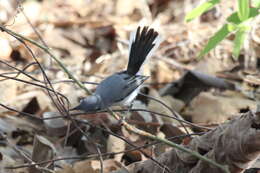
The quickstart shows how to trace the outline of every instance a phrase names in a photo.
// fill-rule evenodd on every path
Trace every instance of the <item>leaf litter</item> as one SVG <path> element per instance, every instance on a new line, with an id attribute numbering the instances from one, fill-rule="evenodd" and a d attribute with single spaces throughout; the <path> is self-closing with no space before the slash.
<path id="1" fill-rule="evenodd" d="M 103 0 L 91 1 L 80 0 L 74 1 L 27 1 L 23 2 L 12 0 L 4 2 L 0 0 L 0 22 L 14 31 L 48 46 L 51 50 L 79 80 L 87 82 L 86 87 L 93 91 L 97 86 L 91 83 L 98 83 L 105 77 L 126 67 L 128 56 L 128 41 L 129 33 L 135 29 L 141 21 L 154 21 L 159 22 L 158 30 L 164 39 L 160 47 L 153 57 L 144 65 L 144 73 L 150 77 L 143 90 L 147 94 L 162 101 L 176 111 L 184 119 L 201 126 L 214 127 L 243 112 L 255 109 L 255 94 L 259 86 L 257 74 L 259 69 L 259 25 L 255 25 L 250 42 L 250 51 L 242 51 L 237 62 L 231 58 L 233 35 L 223 41 L 212 51 L 200 61 L 196 57 L 209 38 L 232 12 L 229 7 L 233 7 L 232 1 L 224 2 L 190 23 L 183 22 L 186 13 L 196 5 L 187 0 L 181 1 L 154 0 L 149 2 L 141 1 L 124 0 L 110 1 Z M 57 107 L 51 100 L 49 94 L 44 89 L 19 81 L 10 79 L 6 81 L 6 76 L 28 81 L 44 85 L 44 79 L 38 66 L 31 64 L 34 60 L 23 45 L 3 32 L 0 32 L 0 59 L 40 80 L 36 81 L 22 74 L 18 74 L 16 70 L 0 62 L 1 86 L 0 104 L 13 109 L 0 108 L 0 125 L 1 140 L 0 145 L 0 172 L 25 172 L 48 171 L 73 173 L 88 172 L 100 172 L 101 166 L 96 150 L 96 144 L 104 154 L 103 159 L 103 172 L 110 172 L 139 161 L 149 160 L 149 157 L 158 156 L 171 149 L 167 146 L 162 144 L 148 146 L 154 142 L 126 130 L 108 114 L 103 112 L 77 116 L 78 125 L 87 134 L 88 138 L 78 131 L 74 124 L 57 113 Z M 185 131 L 179 122 L 173 120 L 172 112 L 160 103 L 139 95 L 133 107 L 134 112 L 129 113 L 127 121 L 139 128 L 156 135 L 169 138 L 184 135 Z M 71 108 L 87 95 L 67 78 L 67 77 L 45 52 L 40 51 L 36 46 L 28 44 L 44 68 L 48 77 L 53 84 L 53 89 L 68 98 Z M 189 133 L 204 131 L 197 127 L 187 126 Z M 192 139 L 192 137 L 174 139 L 178 143 L 183 143 Z M 141 150 L 129 151 L 135 146 L 144 146 Z M 250 52 L 251 58 L 249 65 L 253 68 L 248 68 L 248 62 L 246 58 Z M 27 166 L 41 161 L 46 163 L 35 166 Z M 25 164 L 26 166 L 15 169 L 5 169 Z M 125 137 L 125 142 L 112 134 Z M 38 31 L 40 35 L 36 33 L 34 29 Z"/>

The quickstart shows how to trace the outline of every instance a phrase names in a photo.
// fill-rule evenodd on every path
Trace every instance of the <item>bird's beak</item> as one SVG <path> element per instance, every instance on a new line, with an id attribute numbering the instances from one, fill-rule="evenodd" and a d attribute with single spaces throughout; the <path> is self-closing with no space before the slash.
<path id="1" fill-rule="evenodd" d="M 69 109 L 69 111 L 80 110 L 81 110 L 80 107 L 80 103 L 79 105 L 71 109 Z"/>

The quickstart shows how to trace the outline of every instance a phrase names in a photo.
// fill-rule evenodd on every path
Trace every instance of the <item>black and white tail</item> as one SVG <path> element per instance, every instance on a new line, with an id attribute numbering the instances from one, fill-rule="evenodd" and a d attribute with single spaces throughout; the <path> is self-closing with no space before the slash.
<path id="1" fill-rule="evenodd" d="M 158 32 L 154 31 L 154 29 L 150 29 L 146 26 L 141 29 L 141 27 L 138 27 L 137 31 L 133 33 L 131 33 L 130 42 L 130 47 L 129 60 L 127 68 L 127 73 L 130 75 L 136 75 L 137 73 L 140 69 L 145 59 L 152 55 L 155 49 L 159 47 L 160 41 L 158 36 Z"/>

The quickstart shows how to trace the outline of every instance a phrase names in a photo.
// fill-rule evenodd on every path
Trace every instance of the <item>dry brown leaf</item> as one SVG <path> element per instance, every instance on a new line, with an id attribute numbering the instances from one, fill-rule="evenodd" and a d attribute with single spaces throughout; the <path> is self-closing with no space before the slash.
<path id="1" fill-rule="evenodd" d="M 22 9 L 24 13 L 28 16 L 31 22 L 32 23 L 36 23 L 34 22 L 38 21 L 40 13 L 41 13 L 42 5 L 37 1 L 25 1 L 22 5 Z M 20 14 L 16 16 L 15 21 L 15 25 L 27 25 L 28 28 L 30 32 L 31 30 L 29 25 L 28 27 L 28 23 L 25 17 L 21 14 Z M 28 30 L 18 30 L 24 33 L 28 32 Z M 21 7 L 19 7 L 20 9 L 21 11 Z"/>
<path id="2" fill-rule="evenodd" d="M 13 166 L 16 165 L 17 161 L 16 161 L 12 158 L 7 155 L 3 154 L 3 157 L 1 161 L 0 159 L 0 172 L 3 173 L 22 173 L 20 172 L 28 173 L 28 168 L 11 169 L 5 169 L 5 167 Z"/>
<path id="3" fill-rule="evenodd" d="M 89 160 L 85 161 L 80 161 L 75 163 L 73 167 L 74 172 L 77 173 L 98 173 L 100 170 L 100 168 L 98 164 L 98 161 L 93 160 L 91 161 L 92 160 Z"/>
<path id="4" fill-rule="evenodd" d="M 9 19 L 10 21 L 10 17 L 11 17 L 14 10 L 17 6 L 19 2 L 18 2 L 15 0 L 11 0 L 7 1 L 1 1 L 0 6 L 0 22 L 6 24 L 4 23 L 8 22 Z"/>
<path id="5" fill-rule="evenodd" d="M 228 69 L 230 69 L 230 67 L 232 67 L 236 65 L 232 60 L 231 58 L 224 58 L 224 60 L 216 58 L 206 58 L 208 59 L 204 59 L 199 62 L 196 65 L 194 69 L 195 70 L 197 70 L 206 74 L 213 75 L 220 71 L 224 71 Z"/>
<path id="6" fill-rule="evenodd" d="M 259 157 L 260 150 L 259 146 L 260 142 L 260 137 L 259 124 L 255 124 L 255 119 L 258 115 L 251 112 L 247 113 L 235 118 L 228 122 L 201 136 L 196 137 L 192 139 L 190 143 L 186 144 L 185 147 L 197 152 L 222 165 L 227 165 L 231 173 L 238 173 L 242 172 L 249 167 L 252 162 Z M 185 173 L 189 172 L 194 173 L 202 173 L 206 172 L 217 173 L 225 172 L 220 169 L 206 162 L 199 159 L 193 155 L 183 151 L 175 149 L 171 149 L 170 151 L 164 153 L 157 158 L 157 162 L 158 161 L 165 166 L 167 166 L 172 172 L 176 173 L 181 171 Z M 131 165 L 126 168 L 131 173 L 136 173 L 140 172 L 145 173 L 154 173 L 165 172 L 165 168 L 160 167 L 151 160 L 145 160 L 147 161 L 138 162 Z M 123 169 L 119 170 L 113 173 L 120 173 Z"/>
<path id="7" fill-rule="evenodd" d="M 148 109 L 149 110 L 160 113 L 168 115 L 171 115 L 171 111 L 163 106 L 162 104 L 151 100 L 150 102 L 149 100 L 149 103 L 147 107 Z M 163 102 L 167 105 L 169 105 L 168 102 L 163 101 L 158 92 L 159 91 L 153 90 L 155 89 L 150 89 L 149 95 L 157 99 L 162 101 Z M 173 121 L 172 119 L 165 117 L 161 117 L 163 121 L 165 121 L 169 122 Z"/>
<path id="8" fill-rule="evenodd" d="M 99 82 L 103 78 L 115 72 L 123 70 L 128 63 L 127 46 L 126 36 L 137 27 L 137 23 L 143 17 L 148 18 L 152 17 L 161 23 L 160 28 L 160 33 L 166 40 L 149 63 L 144 66 L 145 75 L 152 76 L 149 82 L 167 82 L 180 77 L 184 70 L 195 68 L 210 74 L 227 69 L 237 64 L 230 59 L 233 35 L 225 40 L 204 59 L 199 62 L 196 58 L 197 54 L 206 43 L 207 39 L 222 25 L 228 15 L 234 12 L 234 1 L 224 1 L 219 4 L 221 15 L 207 22 L 197 19 L 187 24 L 182 22 L 185 14 L 197 5 L 197 1 L 186 0 L 182 1 L 178 0 L 170 1 L 166 0 L 136 1 L 131 0 L 127 1 L 121 0 L 112 1 L 102 0 L 89 1 L 81 0 L 29 1 L 22 2 L 20 7 L 16 10 L 18 2 L 14 0 L 4 1 L 0 5 L 11 2 L 16 5 L 0 8 L 0 22 L 7 25 L 7 27 L 40 43 L 38 36 L 34 33 L 33 29 L 19 10 L 23 9 L 35 28 L 40 33 L 54 55 L 59 58 L 74 76 L 82 81 Z M 217 114 L 237 112 L 249 101 L 241 97 L 211 95 L 205 98 L 203 104 L 193 103 L 192 107 L 186 113 L 200 117 L 194 121 L 200 122 L 207 121 L 215 123 L 219 121 L 223 121 L 227 118 L 219 119 Z M 38 88 L 11 81 L 2 82 L 0 102 L 9 105 L 17 110 L 21 110 L 33 97 L 37 98 L 42 111 L 46 108 L 52 110 L 56 109 L 47 94 Z M 32 60 L 31 56 L 21 43 L 10 37 L 5 33 L 0 33 L 0 58 L 7 60 L 11 60 L 13 64 L 21 69 Z M 55 64 L 48 66 L 49 56 L 44 52 L 28 43 L 41 63 L 47 64 L 46 72 L 50 80 L 54 81 L 68 78 Z M 85 93 L 72 83 L 61 84 L 55 83 L 54 88 L 67 96 L 72 105 L 78 104 L 78 97 L 86 97 Z M 11 132 L 18 128 L 30 127 L 34 124 L 23 123 L 20 118 L 15 121 L 4 122 L 5 131 Z M 103 124 L 110 128 L 112 123 L 107 116 L 92 115 L 85 119 L 92 122 L 96 126 Z M 183 110 L 183 103 L 168 97 L 160 98 L 157 92 L 153 95 L 177 111 Z M 99 160 L 83 162 L 76 170 L 88 172 L 84 167 L 89 167 L 90 172 L 97 172 L 100 168 Z M 140 113 L 142 121 L 156 124 L 153 132 L 158 135 L 158 128 L 163 122 L 159 115 L 156 122 L 153 115 L 149 117 L 147 113 Z M 163 119 L 169 127 L 162 126 L 160 134 L 171 136 L 176 132 L 175 127 L 178 123 L 172 123 L 172 119 Z M 94 128 L 91 134 L 97 143 L 106 144 L 108 138 Z M 123 132 L 127 139 L 143 141 L 142 145 L 148 142 L 139 136 L 123 129 Z M 170 115 L 172 114 L 160 104 L 150 103 L 152 110 Z M 105 171 L 110 170 L 120 167 L 120 163 L 110 160 L 104 162 Z M 255 27 L 252 36 L 256 43 L 254 47 L 255 51 L 260 50 L 257 37 L 259 26 L 253 23 Z M 82 134 L 78 132 L 77 141 L 74 133 L 69 141 L 73 141 L 72 151 L 81 146 L 76 145 L 81 139 Z M 37 78 L 43 80 L 37 66 L 33 66 L 28 72 Z M 107 28 L 116 28 L 114 35 L 101 35 L 99 28 L 105 32 Z M 75 173 L 74 168 L 66 167 L 63 172 Z M 244 51 L 241 57 L 247 57 L 252 54 Z M 120 50 L 115 46 L 119 41 L 123 45 Z M 82 44 L 77 44 L 63 36 L 69 37 Z M 153 165 L 148 167 L 148 172 L 155 171 Z M 89 89 L 95 89 L 96 85 L 86 85 Z M 90 152 L 95 152 L 94 147 L 81 147 L 88 148 Z M 160 87 L 162 85 L 151 85 L 150 89 Z M 1 74 L 8 71 L 1 68 Z M 1 116 L 0 123 L 6 120 Z M 172 155 L 167 155 L 166 159 L 170 159 Z M 29 144 L 27 150 L 32 151 Z M 209 114 L 213 117 L 203 117 Z M 35 133 L 35 128 L 29 131 Z M 111 142 L 112 146 L 118 142 Z M 149 125 L 145 128 L 152 129 Z M 18 79 L 25 79 L 23 76 Z M 250 43 L 253 38 L 249 38 Z M 26 61 L 16 61 L 21 59 Z M 214 108 L 209 107 L 214 104 Z M 76 118 L 86 118 L 82 116 Z M 92 162 L 89 166 L 87 162 Z M 174 162 L 173 166 L 179 162 Z M 148 108 L 144 106 L 139 108 Z"/>
<path id="9" fill-rule="evenodd" d="M 75 173 L 75 172 L 72 167 L 72 166 L 65 164 L 67 165 L 63 165 L 62 169 L 60 169 L 54 172 L 59 173 Z"/>
<path id="10" fill-rule="evenodd" d="M 156 81 L 156 82 L 161 83 L 172 81 L 175 76 L 179 75 L 179 73 L 175 71 L 167 64 L 163 61 L 158 61 L 156 65 L 156 67 L 154 71 L 155 75 L 155 77 L 154 77 Z"/>
<path id="11" fill-rule="evenodd" d="M 203 92 L 193 100 L 183 114 L 187 115 L 192 118 L 192 122 L 197 123 L 221 123 L 227 120 L 235 114 L 239 113 L 241 110 L 246 109 L 255 109 L 256 105 L 254 101 L 245 98 L 240 95 L 226 96 L 222 96 L 214 95 L 211 93 L 207 92 Z"/>
<path id="12" fill-rule="evenodd" d="M 165 114 L 170 116 L 174 116 L 171 111 L 160 103 L 159 103 L 155 101 L 151 100 L 148 105 L 148 110 L 149 110 L 160 113 Z M 157 90 L 151 89 L 149 95 L 161 101 L 165 104 L 170 107 L 172 103 L 172 99 L 170 102 L 170 99 L 165 99 L 160 96 Z M 171 118 L 165 117 L 161 116 L 163 117 L 161 117 L 164 122 L 170 123 L 179 124 L 178 121 L 175 120 Z M 181 118 L 183 117 L 178 117 Z"/>
<path id="13" fill-rule="evenodd" d="M 112 135 L 109 135 L 108 139 L 107 140 L 107 152 L 120 152 L 125 150 L 126 146 L 125 147 L 125 142 L 121 139 Z M 114 160 L 118 161 L 119 162 L 121 161 L 123 153 L 121 154 L 119 154 L 115 155 Z"/>
<path id="14" fill-rule="evenodd" d="M 0 97 L 0 102 L 7 105 L 15 105 L 15 102 L 17 94 L 17 87 L 18 83 L 16 81 L 12 80 L 5 80 L 7 81 L 2 81 L 0 87 L 1 92 Z M 0 112 L 5 111 L 4 109 L 0 109 L 1 110 Z M 2 79 L 4 78 L 0 78 L 1 79 Z"/>
<path id="15" fill-rule="evenodd" d="M 37 162 L 35 163 L 50 160 L 52 160 L 54 157 L 56 152 L 55 149 L 54 145 L 48 140 L 44 137 L 43 136 L 35 135 L 34 140 L 33 146 L 32 161 Z M 34 167 L 30 167 L 29 169 L 29 173 L 41 173 L 42 171 Z M 40 165 L 44 167 L 47 166 L 47 168 L 52 169 L 54 168 L 54 164 L 45 163 L 45 164 Z"/>
<path id="16" fill-rule="evenodd" d="M 116 3 L 116 13 L 119 15 L 127 15 L 132 14 L 134 9 L 136 8 L 136 3 L 138 3 L 134 0 L 126 0 L 128 1 L 122 0 L 117 0 Z"/>
<path id="17" fill-rule="evenodd" d="M 0 49 L 0 57 L 1 57 L 0 59 L 5 60 L 10 60 L 10 56 L 12 51 L 12 48 L 10 44 L 9 45 L 9 40 L 8 40 L 3 37 L 2 36 L 2 32 L 0 35 L 0 46 L 1 44 Z"/>
<path id="18" fill-rule="evenodd" d="M 100 161 L 96 160 L 89 160 L 87 161 L 82 161 L 75 163 L 75 165 L 73 167 L 74 172 L 77 173 L 99 173 L 100 171 Z M 107 159 L 109 160 L 104 160 L 103 163 L 104 169 L 104 173 L 108 173 L 117 169 L 118 169 L 120 164 L 116 161 L 112 159 Z"/>
<path id="19" fill-rule="evenodd" d="M 163 95 L 162 100 L 166 101 L 164 102 L 170 104 L 167 106 L 169 106 L 175 110 L 177 112 L 179 112 L 184 108 L 185 104 L 184 102 L 178 99 L 175 99 L 174 97 L 167 95 L 169 96 L 164 96 Z"/>

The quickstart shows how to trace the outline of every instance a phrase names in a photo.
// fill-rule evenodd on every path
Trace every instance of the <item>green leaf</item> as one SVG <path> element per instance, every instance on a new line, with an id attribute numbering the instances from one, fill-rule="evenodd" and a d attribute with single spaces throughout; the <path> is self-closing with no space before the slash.
<path id="1" fill-rule="evenodd" d="M 260 0 L 251 0 L 252 4 L 253 7 L 260 8 Z"/>
<path id="2" fill-rule="evenodd" d="M 240 19 L 238 16 L 238 12 L 234 12 L 236 13 L 231 14 L 227 19 L 228 24 L 225 24 L 215 35 L 211 37 L 207 44 L 201 52 L 200 51 L 199 58 L 200 58 L 206 54 L 212 49 L 216 47 L 216 45 L 220 43 L 230 32 L 234 31 L 239 27 L 246 27 L 242 25 L 246 22 L 241 20 Z M 250 8 L 249 11 L 249 15 L 246 21 L 247 21 L 251 18 L 253 18 L 259 15 L 259 8 Z M 236 43 L 237 47 L 237 48 L 234 47 L 235 51 L 234 49 L 233 52 L 237 51 L 238 48 L 239 47 L 239 43 Z M 243 36 L 236 38 L 239 40 L 244 40 L 243 37 L 244 37 L 242 33 L 241 35 Z M 240 42 L 240 46 L 239 50 L 240 50 L 242 42 L 241 44 Z M 242 32 L 241 30 L 240 32 Z M 239 42 L 238 40 L 237 42 Z M 237 52 L 236 53 L 237 55 Z"/>
<path id="3" fill-rule="evenodd" d="M 249 28 L 245 26 L 241 26 L 243 27 L 240 27 L 236 33 L 234 42 L 233 55 L 235 58 L 239 58 L 238 57 L 240 53 L 240 51 L 246 37 L 246 32 Z"/>
<path id="4" fill-rule="evenodd" d="M 188 22 L 199 16 L 210 9 L 216 4 L 220 2 L 220 0 L 210 0 L 200 5 L 187 14 L 185 18 L 185 21 Z"/>
<path id="5" fill-rule="evenodd" d="M 215 34 L 215 35 L 210 38 L 207 44 L 204 48 L 200 53 L 198 57 L 200 58 L 206 54 L 212 49 L 216 47 L 216 45 L 220 43 L 227 35 L 236 29 L 236 27 L 232 24 L 226 24 L 216 33 Z"/>
<path id="6" fill-rule="evenodd" d="M 249 1 L 247 0 L 238 0 L 238 15 L 240 20 L 243 21 L 247 20 L 249 16 Z"/>
<path id="7" fill-rule="evenodd" d="M 238 25 L 242 23 L 244 21 L 240 20 L 239 16 L 238 18 L 238 13 L 236 12 L 232 14 L 227 18 L 227 20 L 228 22 Z M 249 11 L 249 15 L 247 19 L 249 19 L 257 16 L 258 14 L 259 16 L 259 8 L 250 8 Z"/>

